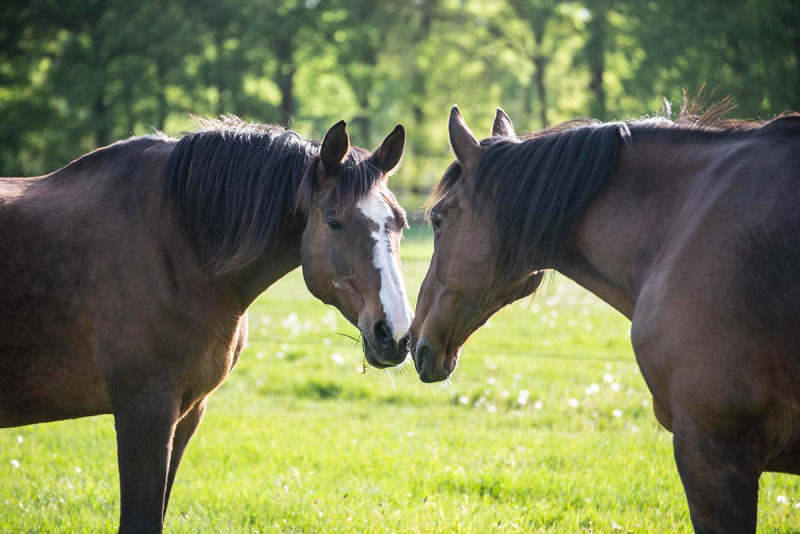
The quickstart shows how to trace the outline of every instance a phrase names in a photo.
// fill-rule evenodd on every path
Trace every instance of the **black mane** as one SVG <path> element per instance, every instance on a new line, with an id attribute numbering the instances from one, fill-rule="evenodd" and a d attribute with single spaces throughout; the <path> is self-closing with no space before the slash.
<path id="1" fill-rule="evenodd" d="M 493 195 L 496 204 L 497 222 L 501 235 L 508 241 L 503 244 L 504 256 L 500 259 L 505 272 L 514 273 L 521 267 L 551 267 L 562 253 L 568 236 L 586 206 L 613 172 L 621 144 L 629 142 L 630 133 L 625 123 L 598 124 L 590 123 L 576 128 L 544 133 L 520 142 L 505 138 L 491 138 L 485 142 L 487 150 L 481 161 L 475 190 Z"/>
<path id="2" fill-rule="evenodd" d="M 232 116 L 219 120 L 198 120 L 203 129 L 184 135 L 175 145 L 169 159 L 164 179 L 163 195 L 174 207 L 188 237 L 194 241 L 205 267 L 215 274 L 229 272 L 245 265 L 256 258 L 276 242 L 282 232 L 303 222 L 313 196 L 320 143 L 304 139 L 296 133 L 278 126 L 247 124 Z M 381 173 L 367 158 L 367 152 L 353 146 L 341 168 L 338 181 L 338 199 L 343 206 L 349 206 L 368 192 Z"/>
<path id="3" fill-rule="evenodd" d="M 625 123 L 600 124 L 594 121 L 577 120 L 538 132 L 523 140 L 501 137 L 485 138 L 481 143 L 486 149 L 479 165 L 474 193 L 474 202 L 483 199 L 493 203 L 502 252 L 498 265 L 499 271 L 513 277 L 524 269 L 531 270 L 551 266 L 562 254 L 567 236 L 587 205 L 613 171 L 621 144 L 629 142 L 630 133 Z M 462 175 L 461 165 L 457 161 L 447 171 L 433 192 L 432 203 L 444 197 Z"/>

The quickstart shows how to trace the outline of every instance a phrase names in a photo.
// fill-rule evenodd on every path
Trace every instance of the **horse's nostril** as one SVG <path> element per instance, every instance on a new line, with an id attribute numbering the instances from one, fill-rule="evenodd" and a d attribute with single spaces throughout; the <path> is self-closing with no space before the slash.
<path id="1" fill-rule="evenodd" d="M 388 350 L 392 345 L 393 340 L 391 331 L 388 326 L 384 321 L 379 321 L 374 328 L 374 332 L 375 338 L 379 346 L 383 350 Z"/>
<path id="2" fill-rule="evenodd" d="M 419 373 L 424 363 L 425 356 L 428 351 L 427 345 L 422 345 L 417 347 L 417 348 L 414 360 L 416 371 Z"/>

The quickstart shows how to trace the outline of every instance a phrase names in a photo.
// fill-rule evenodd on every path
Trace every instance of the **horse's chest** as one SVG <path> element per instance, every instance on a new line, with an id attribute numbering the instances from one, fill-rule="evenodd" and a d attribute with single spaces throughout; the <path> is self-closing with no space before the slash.
<path id="1" fill-rule="evenodd" d="M 247 335 L 247 316 L 243 315 L 231 335 L 219 338 L 210 344 L 199 357 L 196 365 L 188 367 L 186 372 L 190 375 L 186 381 L 187 387 L 193 392 L 188 396 L 198 398 L 203 397 L 218 387 L 227 377 L 237 362 L 243 350 Z"/>

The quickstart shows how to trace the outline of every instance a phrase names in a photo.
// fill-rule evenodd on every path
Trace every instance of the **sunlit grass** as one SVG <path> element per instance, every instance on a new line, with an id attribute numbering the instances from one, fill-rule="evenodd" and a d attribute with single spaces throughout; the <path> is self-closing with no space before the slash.
<path id="1" fill-rule="evenodd" d="M 688 513 L 671 452 L 671 435 L 656 425 L 650 398 L 631 351 L 626 319 L 561 277 L 534 299 L 516 303 L 496 316 L 467 344 L 455 378 L 446 386 L 420 384 L 411 365 L 388 371 L 365 370 L 359 345 L 348 337 L 358 334 L 336 311 L 312 299 L 296 271 L 272 288 L 252 306 L 250 342 L 234 373 L 211 398 L 205 422 L 191 443 L 178 476 L 165 528 L 170 532 L 580 532 L 689 532 Z M 100 532 L 114 530 L 119 510 L 113 420 L 108 416 L 0 431 L 0 532 Z M 765 475 L 761 481 L 760 532 L 796 532 L 800 521 L 800 477 Z M 431 245 L 427 232 L 408 230 L 403 252 L 407 286 L 413 299 L 427 268 Z"/>

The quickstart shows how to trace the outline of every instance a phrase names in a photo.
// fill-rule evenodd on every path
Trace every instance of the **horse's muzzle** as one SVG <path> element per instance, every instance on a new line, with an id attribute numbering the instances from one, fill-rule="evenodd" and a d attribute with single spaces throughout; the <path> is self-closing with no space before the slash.
<path id="1" fill-rule="evenodd" d="M 437 382 L 445 380 L 454 372 L 458 358 L 458 351 L 452 355 L 446 354 L 444 349 L 431 341 L 427 336 L 423 335 L 412 349 L 412 357 L 421 381 L 427 383 Z"/>
<path id="2" fill-rule="evenodd" d="M 362 333 L 365 340 L 364 348 L 367 361 L 370 365 L 379 369 L 396 366 L 402 363 L 407 359 L 409 351 L 409 334 L 407 333 L 398 340 L 394 339 L 391 329 L 387 326 L 385 322 L 381 321 L 374 326 L 370 336 L 363 332 Z"/>

